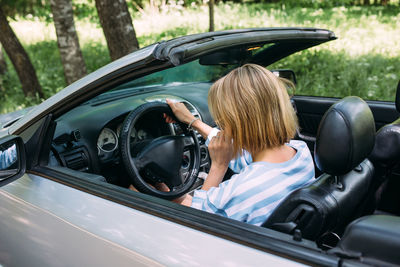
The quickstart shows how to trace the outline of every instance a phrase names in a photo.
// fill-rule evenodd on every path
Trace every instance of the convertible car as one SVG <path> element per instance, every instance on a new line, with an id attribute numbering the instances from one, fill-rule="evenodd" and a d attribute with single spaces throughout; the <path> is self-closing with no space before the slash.
<path id="1" fill-rule="evenodd" d="M 337 39 L 330 30 L 311 28 L 264 28 L 225 31 L 191 35 L 151 45 L 128 55 L 88 75 L 17 118 L 7 114 L 0 129 L 0 150 L 4 152 L 13 147 L 17 151 L 14 163 L 0 170 L 0 265 L 5 266 L 217 266 L 288 266 L 312 265 L 329 266 L 400 265 L 400 213 L 398 165 L 400 144 L 398 124 L 400 101 L 395 102 L 365 101 L 353 95 L 343 99 L 293 95 L 292 102 L 298 115 L 300 127 L 296 137 L 309 145 L 315 161 L 316 178 L 314 182 L 291 193 L 259 227 L 176 204 L 170 200 L 194 191 L 201 186 L 210 168 L 210 160 L 205 140 L 196 132 L 179 123 L 166 123 L 162 113 L 172 114 L 164 99 L 183 102 L 193 115 L 212 126 L 216 126 L 207 106 L 207 94 L 212 83 L 231 70 L 246 63 L 254 63 L 264 66 L 277 75 L 296 82 L 293 70 L 270 69 L 271 64 L 299 51 Z M 151 185 L 162 181 L 169 187 L 169 192 L 159 191 Z M 132 183 L 140 192 L 127 189 Z M 229 171 L 224 179 L 229 179 L 234 171 Z"/>

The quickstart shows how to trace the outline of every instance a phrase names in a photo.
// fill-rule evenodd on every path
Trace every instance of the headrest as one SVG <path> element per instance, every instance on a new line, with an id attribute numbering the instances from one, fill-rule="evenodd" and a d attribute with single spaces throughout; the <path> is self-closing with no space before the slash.
<path id="1" fill-rule="evenodd" d="M 374 119 L 371 110 L 364 100 L 358 97 L 352 96 L 343 99 L 331 106 L 322 119 L 318 129 L 315 146 L 315 161 L 318 168 L 322 171 L 332 175 L 342 175 L 350 171 L 368 157 L 374 145 L 375 131 Z"/>
<path id="2" fill-rule="evenodd" d="M 396 98 L 395 101 L 396 109 L 399 113 L 400 111 L 400 79 L 397 86 L 396 94 Z"/>
<path id="3" fill-rule="evenodd" d="M 369 158 L 373 162 L 382 164 L 387 167 L 392 166 L 399 162 L 400 158 L 400 118 L 390 124 L 383 126 L 376 134 L 374 147 Z"/>

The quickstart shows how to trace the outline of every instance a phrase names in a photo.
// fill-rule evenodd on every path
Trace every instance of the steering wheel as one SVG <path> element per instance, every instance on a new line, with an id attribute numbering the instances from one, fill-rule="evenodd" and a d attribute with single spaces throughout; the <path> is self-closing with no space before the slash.
<path id="1" fill-rule="evenodd" d="M 131 111 L 125 119 L 122 125 L 120 137 L 120 148 L 122 161 L 132 183 L 140 192 L 170 200 L 181 196 L 190 190 L 197 178 L 200 164 L 200 147 L 196 133 L 192 130 L 188 130 L 185 124 L 178 122 L 183 130 L 184 135 L 169 135 L 156 138 L 146 142 L 132 144 L 131 139 L 131 133 L 137 121 L 145 114 L 152 112 L 159 112 L 161 117 L 164 112 L 174 118 L 171 108 L 165 103 L 159 102 L 151 102 L 142 105 Z M 170 191 L 166 192 L 158 190 L 148 183 L 154 183 L 160 182 L 165 183 L 168 187 Z"/>

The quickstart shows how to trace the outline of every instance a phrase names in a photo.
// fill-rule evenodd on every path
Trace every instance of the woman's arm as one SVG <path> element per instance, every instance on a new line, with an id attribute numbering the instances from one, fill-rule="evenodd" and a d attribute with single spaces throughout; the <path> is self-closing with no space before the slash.
<path id="1" fill-rule="evenodd" d="M 178 120 L 186 124 L 188 124 L 193 123 L 190 125 L 206 139 L 207 137 L 211 132 L 213 128 L 200 120 L 195 118 L 193 114 L 189 111 L 183 103 L 179 102 L 174 102 L 168 99 L 166 99 L 167 104 L 169 105 L 174 114 Z M 167 122 L 169 123 L 173 123 L 174 121 L 172 118 L 165 114 L 164 116 Z"/>
<path id="2" fill-rule="evenodd" d="M 204 181 L 203 185 L 201 189 L 205 191 L 207 191 L 211 188 L 214 187 L 218 187 L 219 185 L 222 181 L 227 170 L 228 166 L 215 166 L 215 164 L 212 164 L 212 165 L 205 181 Z"/>

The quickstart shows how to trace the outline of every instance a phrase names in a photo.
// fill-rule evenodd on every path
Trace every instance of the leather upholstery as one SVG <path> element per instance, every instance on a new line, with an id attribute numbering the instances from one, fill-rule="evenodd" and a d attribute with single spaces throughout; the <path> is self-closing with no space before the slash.
<path id="1" fill-rule="evenodd" d="M 391 167 L 400 161 L 400 117 L 392 123 L 384 126 L 377 132 L 376 137 L 375 144 L 372 152 L 370 158 L 372 162 L 377 163 L 384 168 Z M 400 80 L 397 87 L 395 103 L 397 111 L 400 112 Z"/>
<path id="2" fill-rule="evenodd" d="M 367 104 L 359 97 L 351 96 L 353 97 L 347 97 L 335 104 L 327 111 L 322 119 L 318 129 L 314 152 L 316 165 L 322 171 L 334 175 L 341 175 L 350 171 L 369 155 L 373 147 L 374 142 L 375 126 L 372 113 Z"/>
<path id="3" fill-rule="evenodd" d="M 303 237 L 311 240 L 315 240 L 323 233 L 334 229 L 339 226 L 343 226 L 350 222 L 357 214 L 357 210 L 362 204 L 364 198 L 367 193 L 373 174 L 373 166 L 370 161 L 366 160 L 360 164 L 360 167 L 338 178 L 328 174 L 323 174 L 310 185 L 297 190 L 291 193 L 274 211 L 263 225 L 265 227 L 283 231 L 289 233 L 295 228 L 301 230 Z M 284 229 L 287 222 L 296 222 L 293 229 Z"/>
<path id="4" fill-rule="evenodd" d="M 385 166 L 392 166 L 400 161 L 400 118 L 391 124 L 385 125 L 378 131 L 376 135 L 375 144 L 372 152 L 370 156 L 371 162 L 378 163 Z"/>
<path id="5" fill-rule="evenodd" d="M 374 143 L 374 121 L 368 105 L 361 99 L 357 97 L 348 97 L 335 104 L 327 111 L 322 120 L 319 128 L 315 148 L 315 157 L 319 159 L 319 167 L 328 172 L 323 174 L 310 184 L 294 191 L 281 202 L 262 226 L 288 233 L 293 233 L 295 229 L 300 230 L 303 237 L 312 240 L 316 240 L 323 234 L 330 231 L 340 231 L 353 219 L 359 217 L 374 173 L 374 168 L 370 161 L 366 158 L 370 153 Z"/>
<path id="6" fill-rule="evenodd" d="M 363 217 L 353 222 L 347 227 L 342 239 L 337 246 L 329 251 L 329 254 L 336 254 L 341 256 L 345 256 L 359 260 L 366 264 L 377 266 L 400 266 L 400 260 L 399 254 L 400 248 L 400 217 L 396 216 L 380 215 L 372 215 L 370 216 Z"/>

